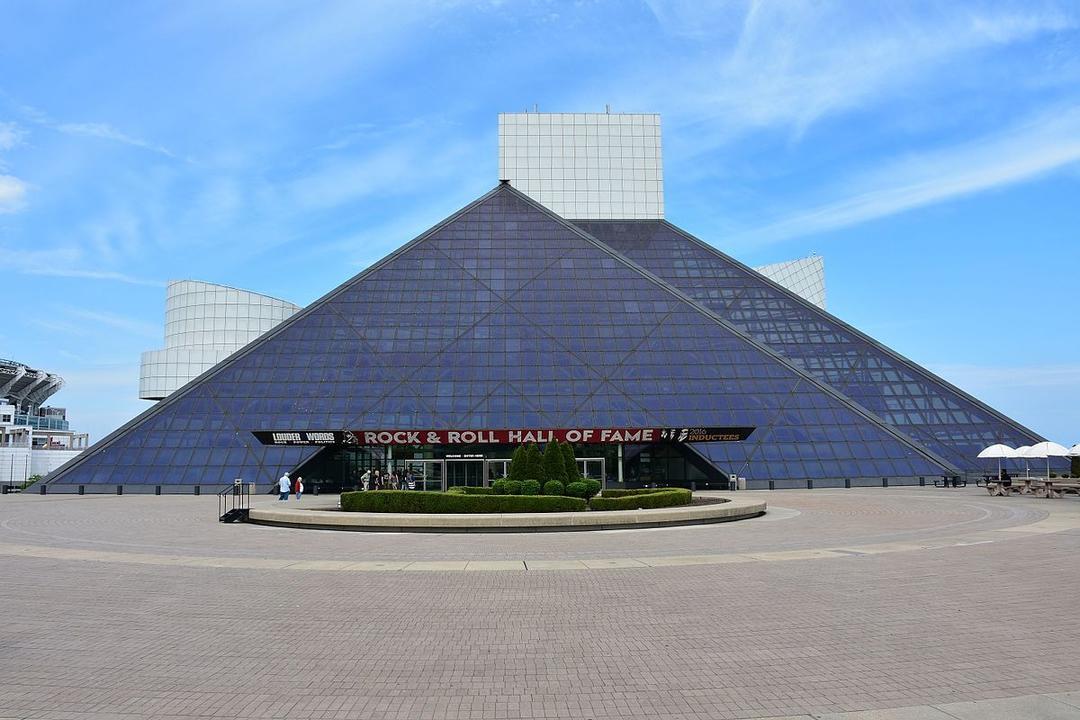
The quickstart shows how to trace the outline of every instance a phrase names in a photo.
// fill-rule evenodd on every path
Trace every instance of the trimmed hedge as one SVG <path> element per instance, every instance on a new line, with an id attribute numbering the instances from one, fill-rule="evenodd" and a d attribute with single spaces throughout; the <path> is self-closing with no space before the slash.
<path id="1" fill-rule="evenodd" d="M 532 479 L 523 481 L 522 486 L 522 494 L 528 496 L 541 495 L 541 484 L 538 480 Z"/>
<path id="2" fill-rule="evenodd" d="M 565 492 L 567 496 L 585 499 L 587 496 L 588 488 L 584 482 L 579 481 L 568 483 L 565 487 Z"/>
<path id="3" fill-rule="evenodd" d="M 450 493 L 468 495 L 488 495 L 495 494 L 494 487 L 454 486 L 453 486 L 446 491 Z"/>
<path id="4" fill-rule="evenodd" d="M 491 487 L 493 494 L 499 495 L 503 495 L 507 494 L 507 483 L 510 481 L 506 478 L 501 478 L 492 482 L 490 487 Z"/>
<path id="5" fill-rule="evenodd" d="M 563 483 L 555 480 L 550 480 L 543 484 L 543 495 L 560 496 L 565 494 L 565 487 Z"/>
<path id="6" fill-rule="evenodd" d="M 692 497 L 691 491 L 681 488 L 655 489 L 651 492 L 642 494 L 627 495 L 620 497 L 595 497 L 589 503 L 590 509 L 597 511 L 647 509 L 670 507 L 690 504 Z"/>
<path id="7" fill-rule="evenodd" d="M 580 481 L 586 485 L 586 498 L 589 499 L 601 492 L 602 484 L 598 481 L 594 479 L 589 479 L 587 478 Z"/>
<path id="8" fill-rule="evenodd" d="M 584 511 L 589 508 L 584 500 L 559 496 L 483 495 L 417 491 L 381 490 L 377 491 L 342 493 L 341 498 L 341 510 L 352 512 L 420 513 L 502 513 L 525 512 L 567 512 Z"/>
<path id="9" fill-rule="evenodd" d="M 505 487 L 505 493 L 508 495 L 521 495 L 523 490 L 523 482 L 518 480 L 508 480 Z"/>
<path id="10" fill-rule="evenodd" d="M 654 493 L 669 488 L 639 488 L 635 489 L 605 489 L 600 493 L 603 498 L 616 498 Z"/>

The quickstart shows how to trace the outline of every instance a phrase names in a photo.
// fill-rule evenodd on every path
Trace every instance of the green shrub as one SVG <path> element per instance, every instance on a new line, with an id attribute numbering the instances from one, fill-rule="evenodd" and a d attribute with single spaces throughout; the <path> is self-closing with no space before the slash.
<path id="1" fill-rule="evenodd" d="M 567 480 L 563 455 L 558 441 L 554 439 L 546 445 L 542 458 L 543 468 L 543 473 L 542 477 L 546 480 L 554 480 L 565 483 Z"/>
<path id="2" fill-rule="evenodd" d="M 566 495 L 583 499 L 587 497 L 588 487 L 585 482 L 580 481 L 570 483 L 565 486 L 565 491 Z"/>
<path id="3" fill-rule="evenodd" d="M 613 510 L 626 510 L 659 508 L 686 505 L 692 501 L 692 492 L 682 488 L 667 488 L 665 489 L 657 489 L 647 493 L 617 497 L 594 497 L 589 503 L 591 509 L 596 511 Z"/>
<path id="4" fill-rule="evenodd" d="M 565 491 L 565 486 L 562 482 L 556 481 L 546 481 L 543 486 L 543 495 L 556 496 L 564 495 Z"/>
<path id="5" fill-rule="evenodd" d="M 527 453 L 525 446 L 520 445 L 513 451 L 507 474 L 507 479 L 523 480 L 529 477 L 526 473 L 528 464 Z"/>
<path id="6" fill-rule="evenodd" d="M 507 494 L 507 486 L 508 480 L 505 478 L 500 478 L 491 483 L 491 487 L 493 494 L 499 495 L 503 495 Z"/>
<path id="7" fill-rule="evenodd" d="M 601 483 L 594 479 L 585 479 L 581 481 L 586 485 L 586 499 L 591 498 L 598 494 L 601 490 Z"/>
<path id="8" fill-rule="evenodd" d="M 1057 473 L 1055 472 L 1050 472 L 1049 477 L 1052 479 L 1057 478 Z"/>
<path id="9" fill-rule="evenodd" d="M 523 491 L 523 482 L 518 480 L 508 480 L 506 484 L 506 495 L 521 495 Z"/>
<path id="10" fill-rule="evenodd" d="M 601 496 L 607 498 L 614 498 L 654 493 L 663 488 L 639 488 L 635 489 L 606 489 L 602 491 Z"/>
<path id="11" fill-rule="evenodd" d="M 483 495 L 494 494 L 494 487 L 454 486 L 447 489 L 447 492 L 458 494 L 471 495 Z"/>
<path id="12" fill-rule="evenodd" d="M 583 479 L 577 464 L 573 446 L 569 443 L 562 443 L 560 447 L 563 457 L 566 476 L 565 482 L 574 482 Z"/>
<path id="13" fill-rule="evenodd" d="M 542 455 L 535 443 L 529 443 L 525 448 L 524 456 L 525 460 L 520 478 L 513 478 L 522 480 L 543 477 Z"/>
<path id="14" fill-rule="evenodd" d="M 538 480 L 532 479 L 522 482 L 522 494 L 527 496 L 532 495 L 539 495 L 541 491 L 541 484 Z"/>
<path id="15" fill-rule="evenodd" d="M 556 512 L 573 512 L 587 510 L 587 504 L 579 498 L 543 496 L 479 495 L 419 491 L 384 490 L 364 492 L 350 492 L 341 494 L 341 509 L 350 512 L 444 513 Z"/>

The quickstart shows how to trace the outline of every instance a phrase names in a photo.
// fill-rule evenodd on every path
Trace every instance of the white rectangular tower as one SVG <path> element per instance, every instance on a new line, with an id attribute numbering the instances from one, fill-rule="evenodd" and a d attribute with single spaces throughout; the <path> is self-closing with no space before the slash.
<path id="1" fill-rule="evenodd" d="M 499 118 L 499 177 L 566 219 L 663 219 L 664 211 L 660 116 L 654 113 L 500 113 Z"/>

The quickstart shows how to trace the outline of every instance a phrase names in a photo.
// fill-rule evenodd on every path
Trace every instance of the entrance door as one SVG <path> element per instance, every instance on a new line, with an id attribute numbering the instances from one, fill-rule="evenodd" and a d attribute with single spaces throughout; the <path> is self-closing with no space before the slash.
<path id="1" fill-rule="evenodd" d="M 605 476 L 605 458 L 578 458 L 577 461 L 579 469 L 585 478 L 597 480 L 603 483 Z"/>
<path id="2" fill-rule="evenodd" d="M 508 476 L 508 468 L 510 463 L 510 459 L 494 459 L 488 458 L 487 465 L 488 484 L 494 481 Z"/>
<path id="3" fill-rule="evenodd" d="M 446 487 L 463 486 L 480 487 L 485 485 L 484 470 L 484 461 L 480 459 L 446 459 Z"/>
<path id="4" fill-rule="evenodd" d="M 439 460 L 409 460 L 404 462 L 404 468 L 407 475 L 408 488 L 415 490 L 442 491 L 443 462 Z"/>

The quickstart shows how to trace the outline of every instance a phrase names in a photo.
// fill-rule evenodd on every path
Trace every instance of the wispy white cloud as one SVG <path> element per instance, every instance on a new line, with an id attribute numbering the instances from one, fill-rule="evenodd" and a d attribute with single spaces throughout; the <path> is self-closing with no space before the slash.
<path id="1" fill-rule="evenodd" d="M 77 322 L 89 322 L 115 329 L 129 335 L 135 335 L 155 339 L 160 339 L 162 331 L 160 326 L 133 318 L 111 312 L 66 306 L 60 306 L 60 310 L 70 319 Z"/>
<path id="2" fill-rule="evenodd" d="M 1027 180 L 1080 161 L 1080 108 L 1069 108 L 1039 115 L 1008 130 L 959 146 L 909 156 L 885 163 L 874 171 L 846 180 L 832 191 L 844 197 L 804 210 L 795 211 L 789 216 L 752 230 L 737 234 L 731 241 L 746 244 L 762 244 L 846 227 L 927 205 Z"/>
<path id="3" fill-rule="evenodd" d="M 0 256 L 4 259 L 7 269 L 20 274 L 42 276 L 78 278 L 121 282 L 126 284 L 161 287 L 166 284 L 159 280 L 137 277 L 117 271 L 92 267 L 84 252 L 80 248 L 72 246 L 59 247 L 45 250 L 24 250 L 11 247 L 0 246 Z"/>
<path id="4" fill-rule="evenodd" d="M 64 134 L 109 140 L 154 152 L 172 158 L 176 158 L 175 154 L 166 147 L 129 135 L 106 123 L 57 123 L 50 125 L 54 129 Z"/>
<path id="5" fill-rule="evenodd" d="M 1004 367 L 963 364 L 933 365 L 929 369 L 953 382 L 972 389 L 999 388 L 1037 388 L 1054 387 L 1071 388 L 1074 392 L 1080 388 L 1080 364 L 1067 364 Z"/>
<path id="6" fill-rule="evenodd" d="M 4 150 L 8 150 L 20 144 L 25 133 L 15 122 L 0 122 L 0 151 Z"/>
<path id="7" fill-rule="evenodd" d="M 71 136 L 87 137 L 107 140 L 143 149 L 172 158 L 177 157 L 172 151 L 161 145 L 131 135 L 118 129 L 111 124 L 100 122 L 71 122 L 59 121 L 43 110 L 23 103 L 13 102 L 12 104 L 27 122 Z M 17 142 L 25 132 L 12 123 L 8 123 L 12 140 Z M 4 124 L 0 124 L 0 149 L 4 148 L 3 142 L 5 137 Z"/>
<path id="8" fill-rule="evenodd" d="M 28 184 L 13 175 L 0 175 L 0 214 L 17 212 L 25 207 Z"/>
<path id="9" fill-rule="evenodd" d="M 100 388 L 104 387 L 113 388 L 130 386 L 138 383 L 139 368 L 138 364 L 106 364 L 79 368 L 75 369 L 63 368 L 58 371 L 65 380 L 68 387 L 79 386 L 90 388 Z"/>
<path id="10" fill-rule="evenodd" d="M 292 183 L 288 195 L 299 209 L 312 210 L 338 206 L 370 196 L 388 196 L 418 191 L 431 182 L 453 178 L 460 182 L 462 167 L 473 161 L 477 154 L 474 144 L 460 140 L 441 144 L 429 142 L 427 138 L 412 138 L 382 145 L 372 153 L 345 156 L 335 156 Z"/>
<path id="11" fill-rule="evenodd" d="M 13 175 L 0 172 L 0 214 L 19 212 L 24 208 L 29 187 L 25 181 Z M 15 122 L 0 122 L 0 151 L 10 150 L 20 144 L 25 133 Z M 5 165 L 0 158 L 0 171 L 5 170 Z"/>
<path id="12" fill-rule="evenodd" d="M 741 22 L 732 17 L 732 3 L 648 0 L 661 27 L 675 36 L 712 40 L 737 27 L 738 34 L 731 43 L 703 42 L 692 64 L 683 56 L 677 69 L 661 65 L 652 85 L 643 91 L 652 106 L 665 107 L 678 124 L 693 130 L 692 152 L 701 153 L 727 143 L 748 130 L 777 127 L 791 129 L 797 136 L 822 117 L 863 107 L 889 93 L 931 78 L 944 64 L 965 53 L 1027 41 L 1044 34 L 1075 28 L 1079 21 L 1074 11 L 1047 4 L 1000 3 L 984 8 L 962 3 L 909 6 L 875 3 L 789 1 L 747 3 Z M 673 74 L 681 78 L 678 83 L 669 82 Z"/>

